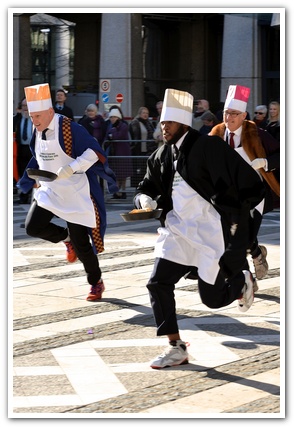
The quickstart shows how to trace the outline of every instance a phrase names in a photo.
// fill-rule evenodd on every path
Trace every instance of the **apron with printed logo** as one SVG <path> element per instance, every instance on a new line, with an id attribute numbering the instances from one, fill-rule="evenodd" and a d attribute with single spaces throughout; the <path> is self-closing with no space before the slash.
<path id="1" fill-rule="evenodd" d="M 51 182 L 46 182 L 39 179 L 41 186 L 37 190 L 34 196 L 39 206 L 50 211 L 56 216 L 65 220 L 65 221 L 86 226 L 92 228 L 96 227 L 95 210 L 90 195 L 90 187 L 86 173 L 76 173 L 67 179 L 57 179 Z M 54 140 L 42 140 L 36 133 L 36 156 L 40 169 L 46 170 L 51 172 L 56 173 L 60 167 L 65 166 L 72 162 L 74 159 L 66 154 L 62 149 L 58 140 L 58 134 L 59 128 L 58 117 L 55 121 L 55 136 Z"/>

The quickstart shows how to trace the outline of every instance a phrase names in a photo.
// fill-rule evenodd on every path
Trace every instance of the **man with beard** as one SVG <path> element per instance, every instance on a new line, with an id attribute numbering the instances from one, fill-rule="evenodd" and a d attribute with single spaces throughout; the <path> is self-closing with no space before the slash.
<path id="1" fill-rule="evenodd" d="M 249 165 L 219 137 L 203 135 L 191 128 L 192 118 L 193 96 L 189 93 L 173 89 L 166 89 L 161 117 L 164 145 L 156 150 L 147 160 L 147 172 L 137 188 L 134 202 L 135 208 L 162 208 L 161 226 L 158 230 L 159 236 L 155 245 L 155 261 L 153 271 L 147 285 L 148 288 L 158 336 L 167 335 L 169 343 L 167 350 L 151 362 L 151 367 L 156 369 L 188 363 L 188 355 L 185 342 L 181 339 L 177 321 L 174 292 L 175 284 L 197 267 L 199 293 L 203 303 L 211 308 L 219 308 L 228 305 L 237 300 L 240 311 L 245 312 L 250 308 L 254 298 L 254 288 L 257 288 L 246 258 L 247 251 L 255 237 L 254 217 L 255 209 L 264 196 L 264 186 L 257 172 Z"/>

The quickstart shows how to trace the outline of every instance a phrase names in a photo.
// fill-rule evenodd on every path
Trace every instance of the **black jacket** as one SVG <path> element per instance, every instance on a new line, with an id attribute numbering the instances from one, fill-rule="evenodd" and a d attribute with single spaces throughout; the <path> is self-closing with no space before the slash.
<path id="1" fill-rule="evenodd" d="M 237 153 L 229 147 L 227 143 L 217 136 L 200 135 L 198 131 L 190 129 L 180 148 L 180 153 L 177 164 L 177 171 L 190 186 L 207 201 L 212 204 L 220 214 L 226 248 L 226 252 L 220 262 L 228 276 L 234 275 L 246 260 L 246 252 L 255 239 L 253 222 L 250 211 L 261 202 L 265 194 L 265 187 L 256 171 Z M 163 209 L 163 213 L 159 221 L 163 224 L 168 211 L 172 209 L 172 202 L 171 193 L 172 189 L 173 167 L 172 150 L 170 146 L 163 145 L 148 158 L 146 175 L 136 190 L 136 195 L 143 193 L 148 195 L 157 201 L 158 207 Z M 230 236 L 230 227 L 233 222 L 239 223 L 235 236 Z"/>
<path id="2" fill-rule="evenodd" d="M 59 114 L 63 115 L 73 120 L 74 118 L 73 110 L 69 107 L 64 104 L 62 109 L 58 109 L 56 105 L 54 105 L 54 111 Z"/>

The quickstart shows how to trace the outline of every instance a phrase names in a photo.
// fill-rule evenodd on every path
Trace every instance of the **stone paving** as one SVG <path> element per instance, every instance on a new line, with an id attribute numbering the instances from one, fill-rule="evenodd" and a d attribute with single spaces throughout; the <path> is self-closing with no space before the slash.
<path id="1" fill-rule="evenodd" d="M 181 279 L 175 287 L 177 310 L 182 338 L 189 343 L 190 364 L 156 371 L 149 367 L 150 360 L 163 351 L 167 343 L 166 337 L 156 337 L 155 328 L 148 295 L 145 286 L 153 266 L 153 248 L 158 224 L 156 220 L 124 222 L 119 213 L 131 210 L 130 200 L 114 203 L 107 199 L 108 227 L 105 242 L 105 252 L 99 256 L 106 290 L 101 301 L 92 303 L 85 300 L 89 289 L 81 263 L 68 264 L 65 259 L 64 245 L 45 242 L 27 237 L 23 225 L 29 205 L 13 205 L 13 251 L 9 279 L 10 299 L 9 323 L 10 351 L 9 376 L 10 380 L 8 410 L 10 418 L 116 418 L 217 418 L 285 418 L 284 361 L 284 273 L 280 261 L 280 214 L 277 210 L 264 217 L 258 240 L 268 248 L 269 273 L 266 278 L 258 282 L 259 288 L 253 305 L 247 313 L 241 313 L 235 304 L 213 311 L 202 304 L 197 289 L 197 281 Z"/>

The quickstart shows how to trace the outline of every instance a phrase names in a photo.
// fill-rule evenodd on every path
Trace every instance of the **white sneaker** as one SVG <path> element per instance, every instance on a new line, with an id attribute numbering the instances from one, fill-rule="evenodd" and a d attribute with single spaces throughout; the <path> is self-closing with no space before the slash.
<path id="1" fill-rule="evenodd" d="M 252 275 L 250 271 L 244 270 L 243 273 L 245 277 L 245 284 L 242 290 L 242 296 L 238 301 L 238 307 L 241 312 L 246 312 L 251 306 L 254 300 L 254 286 L 255 280 Z"/>
<path id="2" fill-rule="evenodd" d="M 171 345 L 167 348 L 164 353 L 160 355 L 151 362 L 150 366 L 154 369 L 159 369 L 167 367 L 182 365 L 188 363 L 188 353 L 186 349 L 186 345 L 184 341 L 178 339 L 175 346 Z"/>

